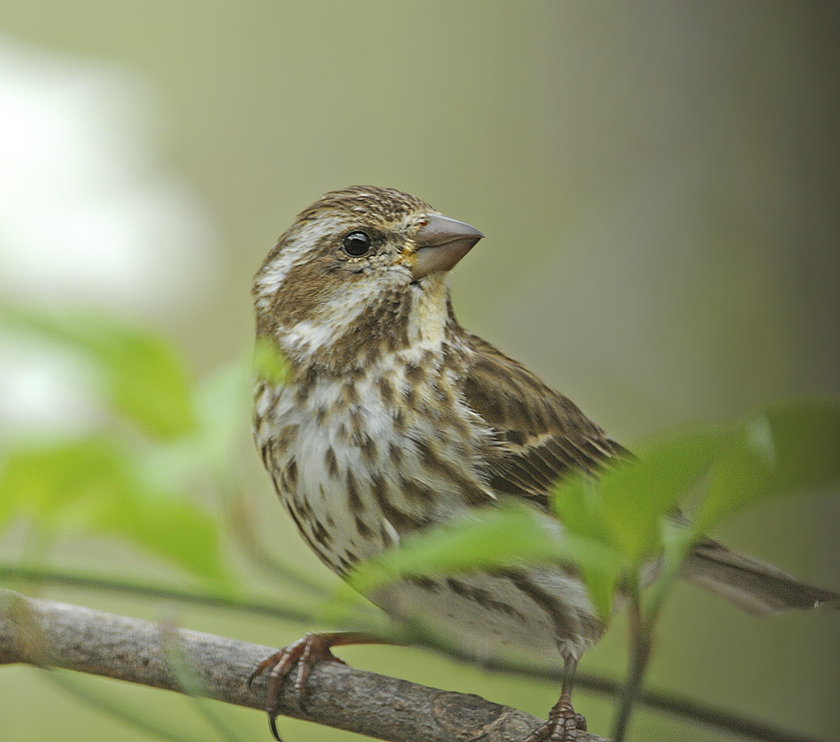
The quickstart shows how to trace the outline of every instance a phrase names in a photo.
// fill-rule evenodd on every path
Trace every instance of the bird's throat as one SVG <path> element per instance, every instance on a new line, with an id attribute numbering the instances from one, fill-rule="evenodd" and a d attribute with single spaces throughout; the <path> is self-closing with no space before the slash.
<path id="1" fill-rule="evenodd" d="M 443 273 L 433 273 L 411 285 L 411 309 L 408 316 L 408 339 L 410 344 L 439 345 L 445 340 L 452 321 L 449 294 L 449 284 L 447 275 Z"/>

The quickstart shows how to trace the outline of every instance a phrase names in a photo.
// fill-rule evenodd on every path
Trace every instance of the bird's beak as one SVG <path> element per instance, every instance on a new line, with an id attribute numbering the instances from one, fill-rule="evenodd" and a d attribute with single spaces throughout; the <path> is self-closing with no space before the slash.
<path id="1" fill-rule="evenodd" d="M 479 231 L 466 223 L 437 214 L 429 214 L 426 218 L 426 222 L 414 236 L 415 251 L 412 272 L 415 280 L 435 271 L 448 271 L 454 267 L 484 235 Z"/>

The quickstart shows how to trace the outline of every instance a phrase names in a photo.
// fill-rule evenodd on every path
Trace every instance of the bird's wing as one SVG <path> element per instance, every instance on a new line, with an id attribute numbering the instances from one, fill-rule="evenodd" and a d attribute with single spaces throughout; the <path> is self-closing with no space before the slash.
<path id="1" fill-rule="evenodd" d="M 560 477 L 570 470 L 598 471 L 612 460 L 632 458 L 631 454 L 582 413 L 571 401 L 547 387 L 529 370 L 479 338 L 470 336 L 475 353 L 463 387 L 465 402 L 495 430 L 495 443 L 485 455 L 488 483 L 495 494 L 525 498 L 543 509 L 549 509 L 549 493 Z M 750 613 L 775 613 L 788 608 L 813 608 L 828 602 L 840 610 L 840 595 L 802 583 L 784 572 L 755 558 L 732 551 L 713 540 L 702 538 L 683 563 L 682 576 L 699 585 L 726 598 Z M 676 509 L 671 515 L 679 524 L 688 522 Z"/>
<path id="2" fill-rule="evenodd" d="M 582 413 L 580 409 L 567 398 L 551 389 L 525 367 L 477 336 L 469 335 L 474 352 L 462 390 L 468 406 L 485 420 L 495 433 L 495 444 L 486 454 L 486 474 L 490 487 L 496 494 L 525 498 L 545 509 L 549 507 L 548 496 L 560 477 L 571 470 L 597 471 L 611 458 L 632 456 L 625 449 Z"/>

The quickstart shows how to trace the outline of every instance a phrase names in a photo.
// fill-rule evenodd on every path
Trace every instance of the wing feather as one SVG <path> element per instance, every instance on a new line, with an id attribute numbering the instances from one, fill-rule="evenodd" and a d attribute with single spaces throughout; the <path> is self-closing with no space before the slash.
<path id="1" fill-rule="evenodd" d="M 490 486 L 496 494 L 525 498 L 546 509 L 551 489 L 564 474 L 576 470 L 596 472 L 613 457 L 626 457 L 631 455 L 567 398 L 551 389 L 525 367 L 480 338 L 470 334 L 468 338 L 474 352 L 463 386 L 464 399 L 469 407 L 484 419 L 495 435 L 495 444 L 486 454 L 487 477 Z"/>

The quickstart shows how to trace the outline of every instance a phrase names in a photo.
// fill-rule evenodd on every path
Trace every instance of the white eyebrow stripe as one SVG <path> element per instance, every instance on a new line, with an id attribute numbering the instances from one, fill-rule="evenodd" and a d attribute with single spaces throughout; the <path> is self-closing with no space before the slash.
<path id="1" fill-rule="evenodd" d="M 328 215 L 319 215 L 318 219 L 302 223 L 296 234 L 290 235 L 291 239 L 260 272 L 255 279 L 257 290 L 256 306 L 260 309 L 265 309 L 270 305 L 271 299 L 278 291 L 294 267 L 313 258 L 307 247 L 321 244 L 324 237 L 340 232 L 346 226 L 341 218 Z"/>

